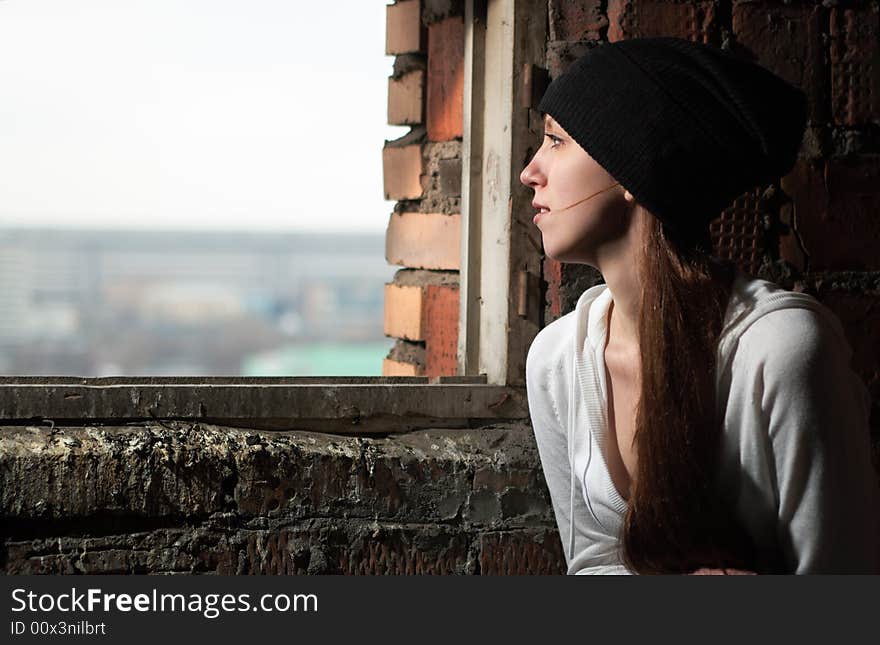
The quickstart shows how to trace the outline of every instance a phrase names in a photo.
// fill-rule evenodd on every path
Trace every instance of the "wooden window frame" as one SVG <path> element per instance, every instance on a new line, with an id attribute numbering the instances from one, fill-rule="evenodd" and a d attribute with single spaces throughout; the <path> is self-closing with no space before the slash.
<path id="1" fill-rule="evenodd" d="M 524 388 L 526 350 L 543 324 L 543 296 L 541 285 L 543 254 L 540 237 L 532 222 L 531 190 L 521 184 L 518 176 L 540 143 L 543 127 L 535 109 L 545 76 L 542 72 L 547 36 L 547 2 L 543 0 L 467 0 L 465 6 L 465 46 L 461 273 L 460 278 L 459 375 L 485 375 L 488 383 Z"/>

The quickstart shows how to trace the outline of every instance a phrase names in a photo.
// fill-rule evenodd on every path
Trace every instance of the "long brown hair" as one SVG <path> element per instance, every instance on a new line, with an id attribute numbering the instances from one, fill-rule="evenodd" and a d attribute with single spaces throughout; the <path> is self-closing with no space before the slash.
<path id="1" fill-rule="evenodd" d="M 747 536 L 734 517 L 732 506 L 720 499 L 716 487 L 722 436 L 722 421 L 716 414 L 715 371 L 717 346 L 736 271 L 735 265 L 711 256 L 707 230 L 697 237 L 672 232 L 650 213 L 646 213 L 641 271 L 642 296 L 638 330 L 641 361 L 641 384 L 634 439 L 638 457 L 630 500 L 624 519 L 620 544 L 622 562 L 636 573 L 687 573 L 701 567 L 725 567 L 755 570 L 754 554 Z"/>

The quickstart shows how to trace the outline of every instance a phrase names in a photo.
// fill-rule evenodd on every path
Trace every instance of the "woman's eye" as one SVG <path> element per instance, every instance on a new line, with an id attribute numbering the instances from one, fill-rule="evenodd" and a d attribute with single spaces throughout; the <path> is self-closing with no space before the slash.
<path id="1" fill-rule="evenodd" d="M 550 139 L 552 143 L 551 148 L 555 148 L 556 147 L 561 143 L 561 139 L 558 137 L 554 135 L 550 134 L 545 134 L 545 138 L 546 137 Z"/>

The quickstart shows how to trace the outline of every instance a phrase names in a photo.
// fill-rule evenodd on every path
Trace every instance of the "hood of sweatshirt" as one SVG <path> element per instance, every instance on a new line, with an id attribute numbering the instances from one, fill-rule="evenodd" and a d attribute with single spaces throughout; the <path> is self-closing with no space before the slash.
<path id="1" fill-rule="evenodd" d="M 819 313 L 839 337 L 848 362 L 852 352 L 839 321 L 834 314 L 810 295 L 787 290 L 771 282 L 752 277 L 738 270 L 733 286 L 718 344 L 716 359 L 716 391 L 723 392 L 729 387 L 731 364 L 739 339 L 754 322 L 773 311 L 790 308 L 805 308 Z M 575 309 L 576 321 L 574 339 L 574 374 L 570 401 L 584 401 L 588 420 L 597 420 L 598 444 L 603 445 L 604 430 L 607 426 L 607 406 L 603 392 L 605 376 L 597 367 L 604 364 L 603 354 L 607 332 L 607 315 L 612 295 L 606 285 L 600 284 L 589 289 L 580 296 Z M 575 433 L 573 419 L 576 405 L 569 405 L 568 450 L 571 471 L 568 558 L 574 557 L 574 498 L 577 480 L 580 474 L 576 472 L 573 455 L 581 449 L 587 452 L 587 464 L 592 456 L 590 433 L 582 432 Z M 621 515 L 627 508 L 626 502 L 616 495 L 615 508 Z M 726 403 L 719 395 L 719 405 Z"/>

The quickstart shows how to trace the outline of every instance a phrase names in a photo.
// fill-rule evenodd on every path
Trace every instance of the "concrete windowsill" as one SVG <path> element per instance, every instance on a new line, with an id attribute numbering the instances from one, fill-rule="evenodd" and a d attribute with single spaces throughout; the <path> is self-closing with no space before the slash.
<path id="1" fill-rule="evenodd" d="M 485 378 L 475 377 L 321 377 L 87 377 L 0 377 L 0 423 L 11 424 L 46 422 L 62 425 L 113 424 L 161 420 L 180 420 L 259 429 L 302 430 L 348 434 L 405 432 L 422 428 L 471 428 L 503 421 L 528 419 L 528 410 L 523 388 L 485 384 Z"/>

